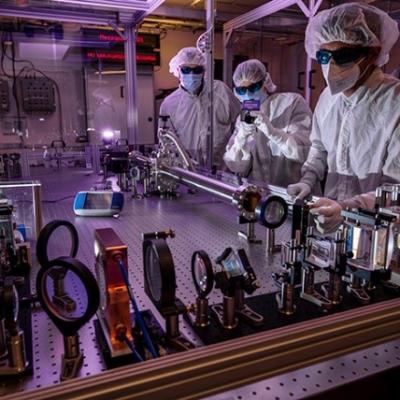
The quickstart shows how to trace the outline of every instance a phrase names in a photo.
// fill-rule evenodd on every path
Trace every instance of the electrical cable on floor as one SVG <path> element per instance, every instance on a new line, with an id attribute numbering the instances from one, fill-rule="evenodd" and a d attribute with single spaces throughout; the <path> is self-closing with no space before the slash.
<path id="1" fill-rule="evenodd" d="M 73 198 L 76 196 L 74 195 L 70 195 L 54 200 L 42 200 L 42 203 L 56 203 L 67 200 L 68 199 Z M 18 203 L 32 203 L 32 200 L 19 200 L 15 202 Z"/>

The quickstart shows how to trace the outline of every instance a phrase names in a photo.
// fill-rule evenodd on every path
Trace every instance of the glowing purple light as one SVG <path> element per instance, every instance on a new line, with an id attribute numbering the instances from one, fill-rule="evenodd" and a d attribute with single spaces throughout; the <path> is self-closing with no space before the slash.
<path id="1" fill-rule="evenodd" d="M 104 130 L 102 133 L 102 137 L 105 139 L 112 139 L 114 136 L 114 132 L 110 130 Z"/>

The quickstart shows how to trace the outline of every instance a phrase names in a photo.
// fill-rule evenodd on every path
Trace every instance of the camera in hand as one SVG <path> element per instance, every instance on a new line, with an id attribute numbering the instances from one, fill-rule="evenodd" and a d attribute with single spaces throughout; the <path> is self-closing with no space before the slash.
<path id="1" fill-rule="evenodd" d="M 259 111 L 260 109 L 260 101 L 258 100 L 246 100 L 242 102 L 241 117 L 241 121 L 251 124 L 255 121 L 256 117 L 252 116 L 251 113 L 253 111 Z"/>

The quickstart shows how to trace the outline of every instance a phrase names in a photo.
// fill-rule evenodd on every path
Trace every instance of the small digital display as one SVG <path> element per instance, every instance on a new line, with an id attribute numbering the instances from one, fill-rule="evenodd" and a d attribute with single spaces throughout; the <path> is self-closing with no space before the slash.
<path id="1" fill-rule="evenodd" d="M 100 209 L 102 210 L 111 208 L 112 200 L 112 193 L 87 193 L 86 195 L 86 199 L 84 205 L 84 209 Z"/>
<path id="2" fill-rule="evenodd" d="M 242 104 L 242 111 L 259 111 L 260 109 L 260 101 L 258 100 L 244 100 Z"/>
<path id="3" fill-rule="evenodd" d="M 241 262 L 237 255 L 233 252 L 231 252 L 231 253 L 223 262 L 222 260 L 222 264 L 225 270 L 229 275 L 230 277 L 234 277 L 243 275 L 246 271 L 245 271 Z"/>

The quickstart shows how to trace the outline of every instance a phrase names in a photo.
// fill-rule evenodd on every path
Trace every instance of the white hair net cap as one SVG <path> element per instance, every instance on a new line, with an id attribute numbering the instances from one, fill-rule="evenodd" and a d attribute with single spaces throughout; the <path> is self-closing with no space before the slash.
<path id="1" fill-rule="evenodd" d="M 275 92 L 277 88 L 273 82 L 263 63 L 256 59 L 250 59 L 239 64 L 235 70 L 233 77 L 233 81 L 236 86 L 240 86 L 243 81 L 249 81 L 252 83 L 256 83 L 264 79 L 265 79 L 265 85 L 269 93 Z"/>
<path id="2" fill-rule="evenodd" d="M 397 22 L 390 17 L 387 13 L 373 6 L 363 3 L 353 3 L 343 4 L 338 6 L 321 12 L 311 19 L 306 29 L 305 44 L 306 51 L 311 58 L 316 59 L 316 52 L 320 49 L 323 44 L 337 41 L 352 45 L 359 45 L 363 47 L 381 47 L 381 51 L 377 60 L 377 65 L 381 66 L 387 63 L 389 59 L 389 53 L 399 36 L 399 31 Z"/>
<path id="3" fill-rule="evenodd" d="M 182 49 L 170 60 L 169 67 L 169 72 L 173 74 L 174 76 L 179 77 L 179 68 L 181 65 L 190 64 L 205 66 L 206 64 L 206 60 L 202 52 L 195 47 L 187 47 Z"/>

